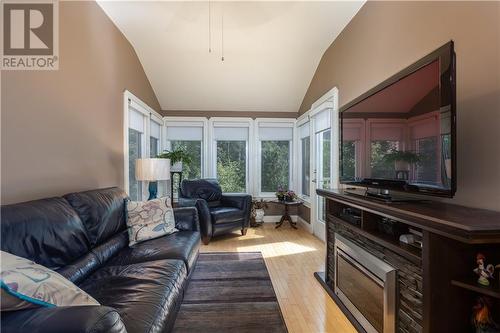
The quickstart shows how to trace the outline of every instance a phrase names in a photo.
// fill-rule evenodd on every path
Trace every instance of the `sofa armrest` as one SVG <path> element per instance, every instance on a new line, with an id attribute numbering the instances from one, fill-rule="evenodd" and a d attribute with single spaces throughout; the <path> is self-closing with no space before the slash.
<path id="1" fill-rule="evenodd" d="M 37 308 L 35 309 L 14 311 L 1 313 L 1 330 L 3 333 L 18 332 L 43 333 L 65 333 L 69 332 L 78 333 L 127 333 L 126 329 L 118 312 L 113 308 L 102 306 L 72 306 L 70 307 Z"/>
<path id="2" fill-rule="evenodd" d="M 180 197 L 178 203 L 180 207 L 195 207 L 198 211 L 200 231 L 202 240 L 207 245 L 212 236 L 213 232 L 211 217 L 208 205 L 206 201 L 202 199 L 194 199 L 184 198 Z"/>
<path id="3" fill-rule="evenodd" d="M 237 208 L 243 210 L 249 210 L 250 212 L 251 207 L 252 197 L 251 195 L 243 194 L 223 194 L 221 200 L 222 207 L 223 206 L 232 207 Z"/>
<path id="4" fill-rule="evenodd" d="M 199 219 L 198 212 L 196 207 L 184 207 L 180 208 L 174 208 L 174 212 L 176 227 L 178 230 L 193 231 L 200 231 Z"/>

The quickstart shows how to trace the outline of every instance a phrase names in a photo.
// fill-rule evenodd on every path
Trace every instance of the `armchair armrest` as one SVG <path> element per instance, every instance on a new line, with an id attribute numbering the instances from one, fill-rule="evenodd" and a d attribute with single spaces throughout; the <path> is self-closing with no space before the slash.
<path id="1" fill-rule="evenodd" d="M 72 306 L 68 307 L 38 308 L 27 310 L 22 310 L 10 312 L 2 312 L 1 317 L 1 331 L 5 333 L 16 332 L 45 333 L 64 333 L 68 332 L 79 333 L 127 333 L 126 329 L 118 312 L 113 308 L 102 306 Z"/>
<path id="2" fill-rule="evenodd" d="M 174 208 L 174 213 L 176 225 L 176 228 L 180 230 L 193 231 L 200 231 L 199 218 L 197 209 L 194 207 L 184 207 L 182 208 Z"/>
<path id="3" fill-rule="evenodd" d="M 198 211 L 200 231 L 202 240 L 204 244 L 208 244 L 212 236 L 213 232 L 211 217 L 208 205 L 206 201 L 202 199 L 193 199 L 180 197 L 178 203 L 180 207 L 195 207 Z"/>
<path id="4" fill-rule="evenodd" d="M 223 194 L 221 198 L 221 204 L 224 206 L 237 208 L 243 210 L 247 210 L 247 208 L 250 212 L 251 207 L 252 197 L 251 195 L 243 194 Z"/>
<path id="5" fill-rule="evenodd" d="M 226 206 L 237 208 L 243 210 L 245 213 L 245 218 L 242 223 L 242 235 L 246 234 L 246 230 L 249 226 L 250 222 L 251 209 L 252 201 L 252 196 L 245 194 L 223 194 L 221 200 L 221 205 Z"/>

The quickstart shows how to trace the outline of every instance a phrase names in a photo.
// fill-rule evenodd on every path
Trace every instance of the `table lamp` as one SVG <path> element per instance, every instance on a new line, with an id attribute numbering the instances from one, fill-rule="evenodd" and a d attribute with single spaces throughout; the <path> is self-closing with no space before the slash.
<path id="1" fill-rule="evenodd" d="M 136 180 L 141 181 L 149 181 L 149 196 L 148 200 L 157 198 L 157 181 L 162 180 L 170 180 L 170 159 L 156 158 L 144 158 L 142 159 L 137 159 L 135 166 L 135 176 Z"/>

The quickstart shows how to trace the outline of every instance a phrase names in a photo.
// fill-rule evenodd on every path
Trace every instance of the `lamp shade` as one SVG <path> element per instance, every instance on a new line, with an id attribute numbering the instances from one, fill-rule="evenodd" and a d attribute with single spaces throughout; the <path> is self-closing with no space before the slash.
<path id="1" fill-rule="evenodd" d="M 170 159 L 156 158 L 145 158 L 143 159 L 137 159 L 135 166 L 135 176 L 136 180 L 141 181 L 149 181 L 170 180 Z"/>

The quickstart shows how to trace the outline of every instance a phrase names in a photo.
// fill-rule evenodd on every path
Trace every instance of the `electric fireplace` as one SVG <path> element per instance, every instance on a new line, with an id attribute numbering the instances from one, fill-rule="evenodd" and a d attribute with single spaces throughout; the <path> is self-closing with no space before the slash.
<path id="1" fill-rule="evenodd" d="M 368 333 L 396 333 L 396 320 L 397 270 L 380 259 L 371 254 L 354 243 L 338 234 L 335 234 L 335 267 L 334 292 L 350 312 Z"/>

